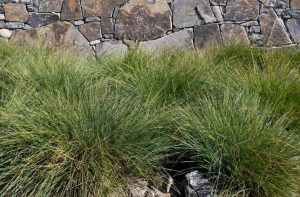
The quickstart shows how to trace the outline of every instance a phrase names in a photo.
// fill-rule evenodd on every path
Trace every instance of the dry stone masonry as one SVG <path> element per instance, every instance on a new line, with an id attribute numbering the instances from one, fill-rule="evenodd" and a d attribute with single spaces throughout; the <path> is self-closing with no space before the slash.
<path id="1" fill-rule="evenodd" d="M 0 40 L 25 45 L 36 44 L 45 47 L 54 47 L 70 51 L 74 54 L 78 54 L 89 57 L 103 57 L 109 55 L 124 57 L 129 47 L 133 44 L 143 50 L 154 53 L 167 49 L 187 49 L 202 48 L 206 46 L 225 45 L 235 42 L 241 42 L 254 46 L 278 47 L 300 45 L 300 0 L 0 0 Z"/>

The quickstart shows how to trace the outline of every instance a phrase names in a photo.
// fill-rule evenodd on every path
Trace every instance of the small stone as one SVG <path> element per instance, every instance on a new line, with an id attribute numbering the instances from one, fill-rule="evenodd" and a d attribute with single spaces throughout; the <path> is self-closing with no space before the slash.
<path id="1" fill-rule="evenodd" d="M 109 57 L 123 58 L 126 54 L 128 50 L 128 47 L 121 41 L 110 41 L 106 42 L 103 42 L 99 44 L 96 45 L 96 55 L 98 58 Z"/>
<path id="2" fill-rule="evenodd" d="M 61 16 L 61 20 L 78 20 L 82 19 L 82 14 L 80 2 L 79 0 L 64 0 L 62 7 Z"/>
<path id="3" fill-rule="evenodd" d="M 4 21 L 0 21 L 0 29 L 3 28 L 5 28 L 5 22 Z"/>
<path id="4" fill-rule="evenodd" d="M 270 9 L 268 9 L 268 10 L 260 15 L 260 20 L 261 30 L 263 37 L 264 44 L 267 46 L 276 46 L 290 44 L 292 43 L 286 30 L 283 22 L 282 19 L 277 16 L 274 10 Z"/>
<path id="5" fill-rule="evenodd" d="M 5 13 L 5 17 L 7 21 L 18 22 L 26 22 L 28 18 L 28 12 L 27 12 L 25 4 L 15 3 L 6 3 L 8 4 L 4 4 Z"/>
<path id="6" fill-rule="evenodd" d="M 119 13 L 120 7 L 121 6 L 116 6 L 114 9 L 112 16 L 112 17 L 116 19 Z"/>
<path id="7" fill-rule="evenodd" d="M 213 12 L 218 22 L 220 22 L 224 21 L 222 14 L 221 8 L 218 6 L 212 6 L 211 9 L 212 7 L 212 12 Z"/>
<path id="8" fill-rule="evenodd" d="M 210 0 L 211 4 L 215 6 L 219 5 L 220 6 L 225 6 L 227 2 L 227 0 Z"/>
<path id="9" fill-rule="evenodd" d="M 189 173 L 185 175 L 186 180 L 185 195 L 186 196 L 205 197 L 209 197 L 212 195 L 210 195 L 212 191 L 212 185 L 209 181 L 209 180 L 204 178 L 198 171 L 194 171 Z"/>
<path id="10" fill-rule="evenodd" d="M 5 15 L 4 14 L 0 14 L 0 20 L 5 20 Z"/>
<path id="11" fill-rule="evenodd" d="M 300 10 L 288 10 L 287 13 L 291 18 L 300 18 Z"/>
<path id="12" fill-rule="evenodd" d="M 214 13 L 213 13 L 210 5 L 209 0 L 201 0 L 199 4 L 198 6 L 197 4 L 197 9 L 201 16 L 204 20 L 205 23 L 212 23 L 217 21 L 214 15 Z"/>
<path id="13" fill-rule="evenodd" d="M 113 39 L 114 38 L 114 34 L 104 34 L 101 36 L 105 39 Z"/>
<path id="14" fill-rule="evenodd" d="M 20 29 L 24 28 L 25 24 L 24 26 L 24 23 L 18 22 L 8 22 L 4 24 L 5 28 L 10 29 Z"/>
<path id="15" fill-rule="evenodd" d="M 298 0 L 291 0 L 290 5 L 291 3 L 291 9 L 300 9 L 300 1 Z"/>
<path id="16" fill-rule="evenodd" d="M 101 38 L 101 33 L 100 22 L 90 22 L 92 23 L 87 23 L 79 26 L 79 29 L 82 34 L 86 37 L 88 41 L 92 41 L 97 40 Z"/>
<path id="17" fill-rule="evenodd" d="M 61 12 L 62 4 L 64 0 L 39 0 L 39 12 Z"/>
<path id="18" fill-rule="evenodd" d="M 259 2 L 256 0 L 228 0 L 226 8 L 226 14 L 225 12 L 224 18 L 225 20 L 234 21 L 242 21 L 255 20 L 258 18 L 259 12 Z"/>
<path id="19" fill-rule="evenodd" d="M 156 0 L 154 4 L 150 4 L 146 1 L 136 0 L 131 0 L 121 8 L 118 17 L 116 21 L 115 30 L 117 37 L 122 38 L 127 38 L 133 40 L 137 40 L 141 41 L 150 40 L 156 39 L 162 36 L 168 31 L 172 29 L 171 11 L 168 5 L 165 0 Z"/>
<path id="20" fill-rule="evenodd" d="M 57 14 L 49 13 L 30 13 L 29 16 L 28 24 L 33 27 L 39 27 L 50 24 L 59 20 L 59 16 Z"/>
<path id="21" fill-rule="evenodd" d="M 247 21 L 249 22 L 242 23 L 241 26 L 249 26 L 247 27 L 252 26 L 259 26 L 259 22 L 257 21 Z"/>
<path id="22" fill-rule="evenodd" d="M 32 26 L 31 26 L 27 24 L 26 23 L 23 29 L 25 30 L 32 29 Z"/>
<path id="23" fill-rule="evenodd" d="M 250 33 L 260 33 L 261 31 L 261 30 L 260 26 L 251 26 L 250 29 Z"/>
<path id="24" fill-rule="evenodd" d="M 126 0 L 85 0 L 81 0 L 81 3 L 83 11 L 83 16 L 86 17 L 96 16 L 107 17 L 112 17 L 113 12 L 115 7 L 124 3 L 128 1 Z"/>
<path id="25" fill-rule="evenodd" d="M 84 21 L 82 20 L 75 20 L 77 21 L 73 21 L 73 24 L 76 26 L 83 25 L 84 23 Z"/>
<path id="26" fill-rule="evenodd" d="M 114 21 L 116 21 L 112 18 L 102 18 L 101 23 L 101 28 L 102 34 L 113 34 L 114 32 Z"/>
<path id="27" fill-rule="evenodd" d="M 11 37 L 12 32 L 10 30 L 6 29 L 0 29 L 0 37 L 9 38 Z"/>
<path id="28" fill-rule="evenodd" d="M 300 19 L 291 19 L 287 20 L 287 27 L 292 37 L 294 42 L 299 43 L 300 43 Z"/>
<path id="29" fill-rule="evenodd" d="M 208 47 L 217 46 L 222 44 L 222 42 L 219 25 L 217 24 L 204 24 L 206 25 L 202 25 L 196 26 L 194 27 L 195 39 L 195 47 L 198 48 Z"/>
<path id="30" fill-rule="evenodd" d="M 249 42 L 248 38 L 247 33 L 244 27 L 241 26 L 236 24 L 225 24 L 221 26 L 222 35 L 223 39 L 224 45 L 228 45 L 236 43 L 240 43 L 249 44 Z"/>
<path id="31" fill-rule="evenodd" d="M 193 40 L 193 30 L 191 29 L 185 29 L 163 37 L 158 39 L 145 42 L 140 42 L 139 44 L 139 48 L 144 51 L 152 54 L 156 54 L 162 51 L 167 50 L 190 50 L 194 49 Z"/>
<path id="32" fill-rule="evenodd" d="M 173 25 L 177 28 L 179 28 L 192 27 L 196 25 L 200 25 L 202 21 L 201 20 L 198 15 L 196 11 L 196 8 L 197 4 L 195 0 L 174 0 L 172 8 L 173 12 Z"/>
<path id="33" fill-rule="evenodd" d="M 285 9 L 285 8 L 289 7 L 289 0 L 260 0 L 264 5 L 268 7 L 281 8 Z"/>
<path id="34" fill-rule="evenodd" d="M 95 41 L 90 41 L 90 45 L 95 45 L 101 43 L 101 41 L 99 40 L 93 40 Z"/>
<path id="35" fill-rule="evenodd" d="M 4 14 L 5 12 L 3 7 L 0 3 L 0 14 Z"/>
<path id="36" fill-rule="evenodd" d="M 98 17 L 87 17 L 86 19 L 85 17 L 85 22 L 99 22 L 102 20 Z"/>

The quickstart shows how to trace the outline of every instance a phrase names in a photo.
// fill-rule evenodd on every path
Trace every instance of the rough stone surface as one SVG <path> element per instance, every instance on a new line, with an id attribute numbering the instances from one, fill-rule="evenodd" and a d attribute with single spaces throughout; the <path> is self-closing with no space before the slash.
<path id="1" fill-rule="evenodd" d="M 218 24 L 207 24 L 203 25 L 195 26 L 194 30 L 195 38 L 195 47 L 198 48 L 208 47 L 217 46 L 222 44 L 222 41 L 220 31 Z"/>
<path id="2" fill-rule="evenodd" d="M 0 20 L 5 20 L 5 15 L 4 14 L 0 14 Z"/>
<path id="3" fill-rule="evenodd" d="M 291 3 L 291 8 L 294 9 L 300 9 L 300 1 L 298 0 L 291 0 L 290 5 Z"/>
<path id="4" fill-rule="evenodd" d="M 82 14 L 81 5 L 79 0 L 64 0 L 62 7 L 61 15 L 61 19 L 64 20 L 78 20 L 82 19 Z"/>
<path id="5" fill-rule="evenodd" d="M 176 28 L 179 28 L 192 27 L 192 26 L 201 24 L 201 20 L 196 11 L 196 8 L 197 4 L 195 0 L 174 0 L 172 8 L 173 12 L 173 23 Z"/>
<path id="6" fill-rule="evenodd" d="M 79 26 L 79 29 L 82 34 L 89 40 L 87 41 L 92 41 L 97 40 L 101 38 L 101 33 L 100 22 L 90 22 L 92 23 L 87 23 Z"/>
<path id="7" fill-rule="evenodd" d="M 138 47 L 142 50 L 153 54 L 158 53 L 165 50 L 179 50 L 177 49 L 184 50 L 190 50 L 194 48 L 193 43 L 193 32 L 194 31 L 186 29 L 188 30 L 183 30 L 163 37 L 159 39 L 145 42 L 141 42 Z"/>
<path id="8" fill-rule="evenodd" d="M 133 40 L 150 40 L 158 38 L 164 35 L 167 31 L 172 29 L 171 15 L 171 11 L 168 5 L 165 0 L 157 0 L 153 3 L 148 1 L 142 0 L 130 0 L 128 4 L 127 4 L 121 8 L 117 19 L 115 29 L 117 37 L 122 37 Z"/>
<path id="9" fill-rule="evenodd" d="M 81 0 L 83 12 L 83 16 L 86 17 L 96 16 L 107 17 L 111 17 L 113 13 L 115 7 L 118 5 L 125 3 L 128 0 Z"/>
<path id="10" fill-rule="evenodd" d="M 20 44 L 21 46 L 28 45 L 36 44 L 37 46 L 46 47 L 56 47 L 60 48 L 66 52 L 66 49 L 71 52 L 70 54 L 76 55 L 89 56 L 89 57 L 93 56 L 93 52 L 89 45 L 89 43 L 83 35 L 79 31 L 76 27 L 71 24 L 67 22 L 58 22 L 39 28 L 34 28 L 27 30 L 18 30 L 14 31 L 11 37 L 10 42 Z"/>
<path id="11" fill-rule="evenodd" d="M 287 27 L 292 37 L 294 42 L 299 43 L 300 43 L 300 19 L 289 19 L 287 22 Z"/>
<path id="12" fill-rule="evenodd" d="M 50 0 L 52 1 L 46 0 L 39 0 L 39 11 L 42 12 L 60 12 L 62 7 L 62 4 L 64 0 Z"/>
<path id="13" fill-rule="evenodd" d="M 0 29 L 0 37 L 6 38 L 10 38 L 12 33 L 10 30 L 6 29 Z"/>
<path id="14" fill-rule="evenodd" d="M 44 26 L 57 21 L 59 20 L 59 15 L 51 13 L 30 13 L 29 15 L 28 24 L 33 27 L 39 27 Z"/>
<path id="15" fill-rule="evenodd" d="M 272 9 L 270 9 L 266 11 L 268 12 L 263 13 L 260 15 L 260 19 L 261 29 L 263 37 L 263 41 L 266 46 L 274 46 L 290 44 L 292 43 L 287 32 L 283 23 L 282 19 L 280 19 Z"/>
<path id="16" fill-rule="evenodd" d="M 221 26 L 222 35 L 224 44 L 227 45 L 234 43 L 240 42 L 245 44 L 249 44 L 249 42 L 248 38 L 247 33 L 244 27 L 241 26 L 236 24 L 225 24 Z"/>
<path id="17" fill-rule="evenodd" d="M 212 11 L 209 0 L 201 0 L 199 4 L 198 6 L 197 4 L 197 9 L 201 16 L 204 20 L 205 23 L 209 23 L 216 22 L 216 19 L 213 12 Z"/>
<path id="18" fill-rule="evenodd" d="M 224 16 L 225 20 L 237 21 L 241 21 L 254 20 L 258 18 L 259 10 L 259 2 L 256 0 L 228 0 L 226 8 L 226 12 Z"/>
<path id="19" fill-rule="evenodd" d="M 211 7 L 214 14 L 218 22 L 223 22 L 223 16 L 220 6 L 213 6 Z"/>
<path id="20" fill-rule="evenodd" d="M 5 17 L 7 21 L 18 22 L 26 22 L 28 18 L 28 12 L 27 12 L 25 4 L 15 3 L 6 3 L 8 4 L 4 4 L 5 13 Z"/>
<path id="21" fill-rule="evenodd" d="M 25 24 L 21 22 L 8 22 L 4 24 L 4 28 L 11 29 L 21 29 L 25 27 Z"/>
<path id="22" fill-rule="evenodd" d="M 128 50 L 128 47 L 121 41 L 109 41 L 107 42 L 103 42 L 99 44 L 96 45 L 96 55 L 98 58 L 109 57 L 116 57 L 123 58 L 126 54 Z"/>
<path id="23" fill-rule="evenodd" d="M 114 32 L 114 25 L 115 19 L 111 18 L 102 18 L 101 21 L 101 28 L 102 34 L 113 34 Z"/>
<path id="24" fill-rule="evenodd" d="M 212 189 L 212 185 L 209 181 L 209 180 L 204 178 L 198 171 L 194 171 L 189 173 L 185 175 L 186 181 L 185 192 L 185 196 L 190 197 L 210 197 L 211 195 Z"/>

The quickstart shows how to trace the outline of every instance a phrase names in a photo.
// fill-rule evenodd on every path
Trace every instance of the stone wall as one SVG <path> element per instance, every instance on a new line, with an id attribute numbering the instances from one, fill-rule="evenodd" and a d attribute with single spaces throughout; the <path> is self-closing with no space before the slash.
<path id="1" fill-rule="evenodd" d="M 222 44 L 226 45 L 238 41 L 251 45 L 272 47 L 297 45 L 300 41 L 300 0 L 0 0 L 0 39 L 5 41 L 14 42 L 24 45 L 35 43 L 48 47 L 57 47 L 87 56 L 124 55 L 131 44 L 138 40 L 141 49 L 155 53 L 163 49 L 169 48 L 173 49 L 180 48 L 190 49 Z"/>

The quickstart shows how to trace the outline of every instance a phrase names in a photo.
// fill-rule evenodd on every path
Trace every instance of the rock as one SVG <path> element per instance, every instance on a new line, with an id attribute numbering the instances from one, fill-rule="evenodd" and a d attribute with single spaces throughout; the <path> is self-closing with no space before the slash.
<path id="1" fill-rule="evenodd" d="M 112 17 L 112 16 L 114 9 L 116 6 L 124 3 L 128 1 L 126 0 L 81 0 L 82 7 L 83 11 L 83 16 L 86 17 L 98 16 L 105 17 Z"/>
<path id="2" fill-rule="evenodd" d="M 300 18 L 300 10 L 287 10 L 287 13 L 290 17 L 295 18 Z"/>
<path id="3" fill-rule="evenodd" d="M 227 45 L 234 43 L 240 43 L 249 44 L 249 42 L 246 30 L 245 29 L 245 28 L 237 24 L 225 24 L 221 26 L 221 30 L 224 44 Z"/>
<path id="4" fill-rule="evenodd" d="M 77 21 L 72 21 L 71 23 L 76 26 L 82 25 L 86 23 L 82 20 L 75 20 Z"/>
<path id="5" fill-rule="evenodd" d="M 50 24 L 59 20 L 59 15 L 51 13 L 30 13 L 29 15 L 28 24 L 33 27 L 39 27 Z"/>
<path id="6" fill-rule="evenodd" d="M 209 181 L 209 180 L 204 178 L 198 171 L 194 171 L 189 173 L 185 175 L 186 181 L 185 192 L 185 196 L 190 197 L 210 197 L 211 195 L 212 189 L 212 185 Z"/>
<path id="7" fill-rule="evenodd" d="M 259 18 L 260 20 L 261 30 L 263 37 L 263 41 L 266 46 L 274 46 L 290 44 L 292 43 L 287 32 L 283 23 L 282 19 L 280 19 L 272 9 L 268 9 L 266 12 L 261 14 Z"/>
<path id="8" fill-rule="evenodd" d="M 4 28 L 11 29 L 20 29 L 24 28 L 25 24 L 24 26 L 24 23 L 20 22 L 8 22 L 4 24 Z"/>
<path id="9" fill-rule="evenodd" d="M 99 58 L 107 57 L 124 58 L 128 50 L 128 47 L 121 41 L 109 41 L 107 42 L 103 42 L 99 44 L 96 45 L 96 56 Z"/>
<path id="10" fill-rule="evenodd" d="M 4 14 L 0 14 L 0 20 L 5 20 L 5 15 Z"/>
<path id="11" fill-rule="evenodd" d="M 80 55 L 86 57 L 91 57 L 95 54 L 92 49 L 89 45 L 89 43 L 83 35 L 79 31 L 75 26 L 67 22 L 59 21 L 43 27 L 28 29 L 30 30 L 18 30 L 14 31 L 11 37 L 10 42 L 18 44 L 22 46 L 33 45 L 33 44 L 42 47 L 55 47 L 62 50 L 66 54 L 68 52 L 73 55 Z"/>
<path id="12" fill-rule="evenodd" d="M 201 20 L 196 12 L 196 8 L 197 4 L 195 0 L 174 0 L 173 5 L 172 3 L 173 17 L 173 24 L 176 28 L 180 28 L 191 27 L 196 25 L 200 25 L 202 21 Z"/>
<path id="13" fill-rule="evenodd" d="M 48 13 L 55 12 L 61 12 L 62 4 L 64 0 L 39 0 L 39 12 L 50 12 Z"/>
<path id="14" fill-rule="evenodd" d="M 201 16 L 204 20 L 205 23 L 211 23 L 216 22 L 216 19 L 213 12 L 212 11 L 209 0 L 201 0 L 199 4 L 198 6 L 197 4 L 197 9 Z"/>
<path id="15" fill-rule="evenodd" d="M 299 43 L 300 43 L 300 19 L 291 19 L 287 20 L 287 27 L 292 37 L 294 42 Z"/>
<path id="16" fill-rule="evenodd" d="M 63 20 L 78 20 L 82 19 L 82 14 L 81 5 L 79 0 L 64 0 L 63 5 L 62 3 L 61 18 Z"/>
<path id="17" fill-rule="evenodd" d="M 222 11 L 220 7 L 221 6 L 212 6 L 211 9 L 212 7 L 212 12 L 213 12 L 218 22 L 222 22 L 223 20 Z"/>
<path id="18" fill-rule="evenodd" d="M 289 7 L 289 0 L 260 0 L 265 6 L 269 7 L 280 8 L 284 8 L 284 9 L 288 7 Z"/>
<path id="19" fill-rule="evenodd" d="M 79 29 L 82 34 L 86 37 L 88 41 L 92 41 L 97 40 L 101 38 L 101 33 L 100 22 L 90 22 L 92 23 L 87 23 L 79 26 Z"/>
<path id="20" fill-rule="evenodd" d="M 217 46 L 222 44 L 222 41 L 219 26 L 218 24 L 206 24 L 204 25 L 195 26 L 194 28 L 195 40 L 195 47 L 198 48 L 202 48 L 206 46 L 210 47 L 213 46 Z"/>
<path id="21" fill-rule="evenodd" d="M 0 29 L 0 37 L 6 38 L 10 38 L 12 33 L 10 30 L 6 29 Z"/>
<path id="22" fill-rule="evenodd" d="M 139 44 L 139 48 L 144 51 L 152 54 L 156 54 L 165 50 L 191 50 L 194 48 L 193 43 L 193 31 L 190 29 L 186 29 L 178 32 L 173 33 L 158 39 L 145 42 L 140 42 Z"/>
<path id="23" fill-rule="evenodd" d="M 0 3 L 0 14 L 4 14 L 5 12 L 3 7 Z"/>
<path id="24" fill-rule="evenodd" d="M 171 11 L 168 5 L 165 0 L 155 0 L 153 3 L 149 1 L 143 0 L 130 0 L 128 4 L 127 4 L 121 8 L 116 21 L 115 29 L 117 37 L 121 37 L 133 40 L 137 40 L 142 41 L 155 39 L 160 37 L 164 35 L 168 31 L 172 29 Z"/>
<path id="25" fill-rule="evenodd" d="M 85 17 L 85 22 L 99 22 L 102 20 L 98 17 L 87 17 L 86 19 Z"/>
<path id="26" fill-rule="evenodd" d="M 26 22 L 28 18 L 28 12 L 27 12 L 25 4 L 15 3 L 6 3 L 5 5 L 4 3 L 5 17 L 7 21 L 18 22 Z"/>
<path id="27" fill-rule="evenodd" d="M 259 34 L 253 33 L 254 34 L 250 34 L 249 37 L 250 43 L 256 46 L 261 46 L 263 45 L 262 36 L 263 35 Z"/>
<path id="28" fill-rule="evenodd" d="M 242 21 L 255 20 L 258 18 L 259 12 L 259 2 L 256 0 L 228 0 L 226 8 L 226 14 L 225 12 L 224 18 L 225 20 L 234 21 Z"/>
<path id="29" fill-rule="evenodd" d="M 215 6 L 217 5 L 224 6 L 226 5 L 227 1 L 228 0 L 210 0 L 211 4 Z"/>
<path id="30" fill-rule="evenodd" d="M 101 26 L 102 34 L 113 34 L 114 32 L 114 25 L 115 19 L 111 18 L 102 18 L 101 22 Z"/>
<path id="31" fill-rule="evenodd" d="M 291 5 L 291 9 L 300 9 L 300 1 L 298 0 L 291 0 L 290 5 Z"/>
<path id="32" fill-rule="evenodd" d="M 254 26 L 259 26 L 259 22 L 257 21 L 247 21 L 249 22 L 242 23 L 241 26 L 249 26 L 247 27 Z"/>

